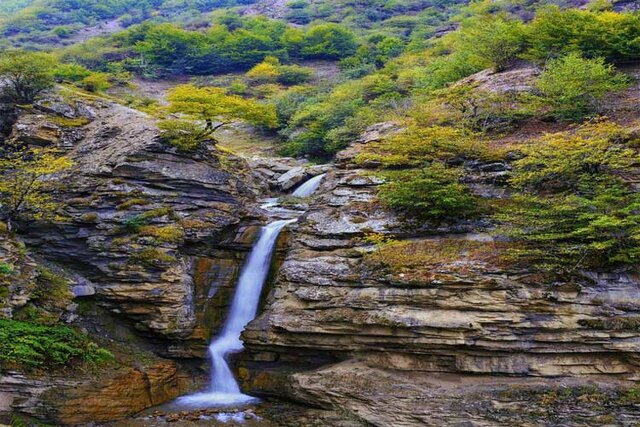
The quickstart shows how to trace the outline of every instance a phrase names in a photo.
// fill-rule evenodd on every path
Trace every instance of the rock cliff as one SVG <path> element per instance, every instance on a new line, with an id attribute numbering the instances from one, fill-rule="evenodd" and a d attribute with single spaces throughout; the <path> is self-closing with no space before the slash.
<path id="1" fill-rule="evenodd" d="M 242 159 L 212 147 L 193 153 L 183 153 L 162 142 L 154 120 L 142 113 L 105 100 L 62 92 L 37 103 L 33 109 L 19 111 L 7 143 L 56 148 L 71 158 L 75 165 L 60 178 L 64 185 L 55 196 L 62 203 L 54 221 L 36 221 L 20 225 L 19 237 L 31 254 L 21 263 L 21 280 L 11 284 L 2 315 L 9 318 L 24 309 L 34 297 L 30 284 L 40 263 L 49 264 L 69 281 L 76 302 L 62 311 L 63 319 L 81 327 L 106 344 L 132 348 L 132 354 L 119 361 L 122 366 L 108 368 L 97 377 L 78 375 L 59 378 L 34 373 L 25 377 L 9 371 L 0 381 L 0 415 L 13 411 L 64 424 L 77 424 L 121 418 L 166 401 L 194 387 L 191 377 L 205 376 L 203 371 L 187 373 L 183 359 L 203 360 L 207 342 L 221 324 L 238 271 L 257 231 L 261 213 L 256 206 L 257 195 L 268 190 Z M 17 243 L 5 238 L 0 248 L 0 256 L 15 265 Z M 157 356 L 178 359 L 178 363 Z"/>
<path id="2" fill-rule="evenodd" d="M 507 425 L 515 419 L 528 424 L 539 410 L 545 410 L 538 398 L 561 385 L 573 396 L 580 387 L 591 386 L 608 396 L 601 388 L 619 390 L 608 402 L 619 400 L 638 377 L 640 334 L 637 327 L 640 278 L 627 273 L 596 274 L 584 271 L 580 279 L 562 280 L 501 264 L 495 255 L 502 250 L 483 223 L 417 224 L 383 208 L 375 198 L 375 189 L 382 181 L 354 165 L 352 159 L 362 145 L 395 129 L 389 123 L 371 130 L 363 140 L 338 156 L 338 167 L 328 175 L 308 213 L 300 220 L 264 311 L 245 331 L 244 340 L 259 362 L 246 362 L 246 386 L 266 395 L 284 396 L 312 405 L 343 411 L 369 426 L 439 425 L 446 420 L 473 425 Z M 586 411 L 589 425 L 599 425 L 607 413 L 617 421 L 639 417 L 635 408 L 595 410 L 566 400 L 566 413 L 557 415 L 571 425 Z M 500 197 L 500 188 L 494 185 L 509 165 L 467 164 L 473 187 L 484 195 Z M 390 237 L 396 240 L 394 245 L 372 245 Z M 414 268 L 394 270 L 395 261 Z M 555 422 L 551 412 L 547 422 Z"/>

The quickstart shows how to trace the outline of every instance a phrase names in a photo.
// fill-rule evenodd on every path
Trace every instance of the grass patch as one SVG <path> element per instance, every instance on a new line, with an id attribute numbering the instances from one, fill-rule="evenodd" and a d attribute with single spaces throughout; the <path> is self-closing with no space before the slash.
<path id="1" fill-rule="evenodd" d="M 156 248 L 150 248 L 142 251 L 138 253 L 134 254 L 130 257 L 130 261 L 136 264 L 140 264 L 149 266 L 154 267 L 162 267 L 166 265 L 176 261 L 176 258 Z"/>
<path id="2" fill-rule="evenodd" d="M 386 271 L 395 276 L 401 275 L 404 279 L 412 280 L 429 279 L 440 268 L 445 267 L 456 272 L 468 270 L 475 264 L 486 263 L 493 265 L 499 265 L 504 262 L 502 255 L 504 249 L 501 244 L 493 242 L 483 242 L 458 239 L 431 240 L 415 241 L 372 240 L 369 236 L 367 240 L 378 244 L 378 249 L 366 255 L 364 259 L 366 265 L 373 269 Z"/>

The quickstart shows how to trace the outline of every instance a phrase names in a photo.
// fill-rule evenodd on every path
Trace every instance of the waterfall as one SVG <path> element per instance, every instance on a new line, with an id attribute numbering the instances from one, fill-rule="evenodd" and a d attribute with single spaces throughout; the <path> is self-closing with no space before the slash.
<path id="1" fill-rule="evenodd" d="M 293 192 L 292 196 L 297 197 L 308 197 L 314 193 L 319 187 L 323 179 L 326 174 L 322 174 L 308 180 L 297 189 Z"/>
<path id="2" fill-rule="evenodd" d="M 255 318 L 259 303 L 261 292 L 268 274 L 274 248 L 277 238 L 284 227 L 297 220 L 292 219 L 275 221 L 263 227 L 258 240 L 251 252 L 247 261 L 242 270 L 228 317 L 221 333 L 212 342 L 209 347 L 209 351 L 212 362 L 212 371 L 209 391 L 181 397 L 176 403 L 191 407 L 206 407 L 225 406 L 246 403 L 256 399 L 241 393 L 239 385 L 235 379 L 226 359 L 229 354 L 243 351 L 243 344 L 239 337 L 246 325 Z"/>

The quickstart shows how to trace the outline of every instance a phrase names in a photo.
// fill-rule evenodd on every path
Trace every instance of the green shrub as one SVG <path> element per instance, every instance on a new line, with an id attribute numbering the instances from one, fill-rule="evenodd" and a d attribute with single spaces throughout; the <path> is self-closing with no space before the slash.
<path id="1" fill-rule="evenodd" d="M 634 165 L 640 163 L 640 155 L 625 143 L 629 138 L 623 127 L 605 120 L 587 124 L 572 132 L 550 134 L 520 147 L 523 158 L 514 162 L 514 169 L 510 182 L 517 189 L 532 192 L 570 192 L 589 195 L 595 190 L 598 184 L 620 183 L 619 176 Z"/>
<path id="2" fill-rule="evenodd" d="M 33 369 L 53 369 L 81 362 L 93 364 L 99 364 L 111 361 L 115 358 L 109 351 L 100 348 L 86 336 L 71 328 L 64 326 L 46 326 L 11 320 L 0 320 L 0 365 L 5 368 L 26 370 Z"/>
<path id="3" fill-rule="evenodd" d="M 52 32 L 54 34 L 58 37 L 61 38 L 68 38 L 71 34 L 73 32 L 71 28 L 67 26 L 58 26 L 53 29 Z"/>
<path id="4" fill-rule="evenodd" d="M 140 216 L 136 215 L 125 219 L 123 222 L 123 227 L 124 231 L 133 233 L 137 233 L 140 229 L 146 222 L 146 220 Z"/>
<path id="5" fill-rule="evenodd" d="M 4 262 L 0 262 L 0 276 L 8 276 L 12 274 L 13 274 L 14 270 L 13 266 Z"/>
<path id="6" fill-rule="evenodd" d="M 198 123 L 190 120 L 173 120 L 164 120 L 158 123 L 159 128 L 163 131 L 162 135 L 163 141 L 183 152 L 192 152 L 203 146 L 202 126 Z"/>
<path id="7" fill-rule="evenodd" d="M 357 47 L 357 43 L 354 34 L 349 30 L 342 26 L 332 23 L 327 23 L 314 26 L 309 29 L 304 35 L 301 52 L 304 57 L 311 58 L 340 59 L 355 54 Z"/>
<path id="8" fill-rule="evenodd" d="M 392 168 L 418 167 L 428 162 L 439 160 L 447 162 L 469 159 L 498 160 L 501 153 L 490 150 L 484 142 L 478 139 L 476 135 L 465 130 L 444 126 L 412 126 L 407 130 L 380 141 L 367 144 L 361 153 L 356 156 L 356 162 L 363 165 L 372 164 L 378 164 L 383 167 Z"/>
<path id="9" fill-rule="evenodd" d="M 58 64 L 54 70 L 53 74 L 56 80 L 60 82 L 67 82 L 76 83 L 81 81 L 87 77 L 91 75 L 91 71 L 81 65 L 77 64 L 66 64 Z"/>
<path id="10" fill-rule="evenodd" d="M 278 70 L 279 72 L 277 79 L 278 82 L 285 85 L 297 85 L 302 84 L 307 82 L 311 79 L 313 75 L 313 71 L 311 68 L 294 65 L 290 65 L 288 66 L 280 66 Z"/>
<path id="11" fill-rule="evenodd" d="M 638 264 L 640 259 L 640 197 L 619 175 L 640 161 L 640 156 L 625 144 L 626 136 L 620 127 L 606 122 L 587 125 L 576 131 L 547 136 L 522 148 L 525 157 L 515 162 L 511 184 L 523 193 L 515 195 L 513 202 L 503 207 L 497 217 L 505 223 L 504 232 L 521 246 L 511 254 L 517 259 L 553 271 L 575 271 L 585 269 L 606 269 L 617 266 Z"/>
<path id="12" fill-rule="evenodd" d="M 92 92 L 101 92 L 106 90 L 110 88 L 111 84 L 108 75 L 104 73 L 94 73 L 84 78 L 81 82 L 81 86 L 86 90 Z"/>
<path id="13" fill-rule="evenodd" d="M 440 220 L 448 218 L 461 218 L 473 216 L 478 212 L 478 200 L 464 184 L 460 183 L 462 171 L 456 168 L 449 167 L 439 162 L 434 162 L 420 170 L 389 172 L 384 175 L 387 182 L 380 187 L 379 196 L 384 203 L 392 208 L 408 212 L 425 219 Z"/>
<path id="14" fill-rule="evenodd" d="M 627 78 L 617 73 L 611 65 L 606 64 L 602 58 L 590 59 L 584 59 L 578 54 L 570 54 L 562 58 L 550 61 L 536 83 L 536 87 L 540 92 L 543 105 L 548 105 L 552 108 L 552 112 L 558 119 L 579 119 L 590 113 L 597 111 L 600 102 L 604 97 L 613 92 L 625 88 L 628 84 Z"/>
<path id="15" fill-rule="evenodd" d="M 519 195 L 514 198 L 512 204 L 508 205 L 498 217 L 511 225 L 503 230 L 515 241 L 524 245 L 521 249 L 512 251 L 512 255 L 527 265 L 531 265 L 557 272 L 562 271 L 573 272 L 585 269 L 607 269 L 613 266 L 626 265 L 635 266 L 640 260 L 640 198 L 622 187 L 608 186 L 598 189 L 595 195 L 588 197 L 572 194 L 562 194 L 550 196 Z"/>

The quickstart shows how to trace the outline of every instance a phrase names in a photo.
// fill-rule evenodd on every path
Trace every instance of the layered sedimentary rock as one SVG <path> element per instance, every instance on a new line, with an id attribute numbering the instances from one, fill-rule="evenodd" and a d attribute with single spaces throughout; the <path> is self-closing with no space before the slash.
<path id="1" fill-rule="evenodd" d="M 37 266 L 45 262 L 68 280 L 77 301 L 61 314 L 61 320 L 82 328 L 101 344 L 132 349 L 134 356 L 119 356 L 115 366 L 98 367 L 99 374 L 71 372 L 63 378 L 40 372 L 31 372 L 24 376 L 6 372 L 0 379 L 0 417 L 13 413 L 33 416 L 62 425 L 119 419 L 174 398 L 195 387 L 190 379 L 206 375 L 201 371 L 187 373 L 185 366 L 156 356 L 202 360 L 206 355 L 206 345 L 221 323 L 245 255 L 251 247 L 261 219 L 256 204 L 258 194 L 267 190 L 259 175 L 254 176 L 243 160 L 212 147 L 191 153 L 180 152 L 162 140 L 154 120 L 144 114 L 104 100 L 78 98 L 72 102 L 53 95 L 29 110 L 20 111 L 7 143 L 57 149 L 73 159 L 73 167 L 59 176 L 62 186 L 54 196 L 61 204 L 55 219 L 21 224 L 19 236 L 35 257 L 14 263 L 15 243 L 0 235 L 0 259 L 20 267 L 24 282 L 12 282 L 2 310 L 3 317 L 11 317 L 30 302 Z"/>
<path id="2" fill-rule="evenodd" d="M 175 363 L 163 361 L 133 368 L 124 368 L 113 371 L 103 369 L 101 374 L 88 379 L 84 378 L 71 379 L 62 375 L 41 377 L 26 376 L 10 372 L 0 378 L 0 416 L 6 411 L 28 415 L 45 420 L 54 420 L 59 425 L 84 425 L 121 419 L 135 414 L 149 407 L 161 404 L 177 397 L 193 387 L 193 382 L 186 372 L 179 370 Z"/>
<path id="3" fill-rule="evenodd" d="M 34 114 L 22 115 L 14 127 L 13 141 L 44 146 L 58 146 L 74 161 L 74 167 L 61 178 L 65 184 L 57 198 L 64 203 L 59 220 L 52 223 L 34 223 L 26 227 L 26 242 L 49 259 L 56 261 L 78 274 L 79 286 L 88 294 L 94 293 L 105 306 L 134 320 L 139 330 L 175 338 L 188 338 L 196 324 L 194 279 L 201 268 L 200 257 L 222 259 L 220 265 L 211 265 L 212 270 L 219 267 L 217 286 L 232 286 L 234 271 L 241 259 L 251 240 L 243 240 L 245 230 L 257 217 L 250 209 L 259 184 L 255 182 L 241 159 L 218 152 L 215 148 L 194 153 L 182 153 L 162 142 L 153 120 L 139 112 L 105 101 L 79 102 L 72 108 L 53 99 Z"/>
<path id="4" fill-rule="evenodd" d="M 518 385 L 506 377 L 527 377 L 519 383 L 528 391 L 553 387 L 564 383 L 545 378 L 574 378 L 566 383 L 575 388 L 587 384 L 592 377 L 624 389 L 632 386 L 640 367 L 637 353 L 640 348 L 640 279 L 627 272 L 600 274 L 585 272 L 578 278 L 562 280 L 496 261 L 501 244 L 485 231 L 487 224 L 470 222 L 443 224 L 415 223 L 384 208 L 375 198 L 376 188 L 382 181 L 352 164 L 353 157 L 368 138 L 339 155 L 338 168 L 329 173 L 308 213 L 300 220 L 292 238 L 290 250 L 280 270 L 264 311 L 245 331 L 244 340 L 260 362 L 246 363 L 245 385 L 259 393 L 285 396 L 322 407 L 346 409 L 353 416 L 374 425 L 442 425 L 437 422 L 456 413 L 455 405 L 505 392 Z M 410 271 L 397 272 L 381 261 L 370 236 L 380 239 L 392 236 L 408 245 L 434 250 L 434 258 Z M 494 185 L 508 169 L 508 165 L 466 164 L 472 188 L 488 197 L 500 197 L 501 190 Z M 465 395 L 463 386 L 453 390 L 428 380 L 437 374 L 454 374 L 450 381 L 475 383 L 471 375 L 490 375 L 480 388 L 471 387 Z M 467 410 L 456 415 L 456 420 L 474 419 Z M 478 419 L 484 419 L 493 409 L 488 406 L 479 411 Z M 437 404 L 423 404 L 423 399 L 434 399 L 442 392 Z M 449 247 L 455 248 L 439 259 L 437 254 Z M 501 425 L 498 419 L 480 425 Z M 508 407 L 515 413 L 522 404 Z"/>

